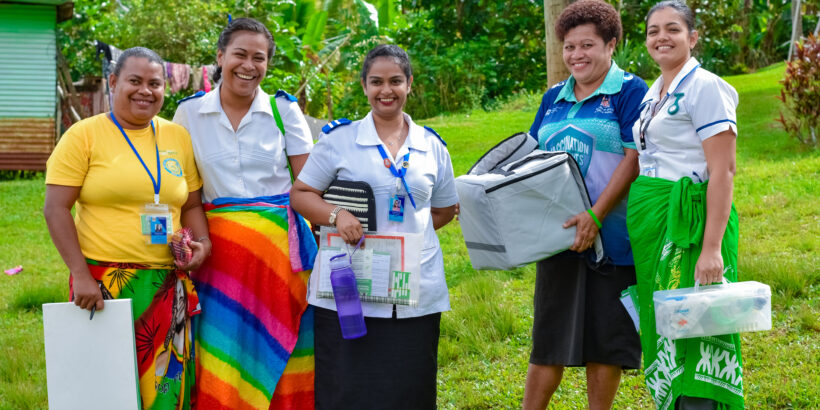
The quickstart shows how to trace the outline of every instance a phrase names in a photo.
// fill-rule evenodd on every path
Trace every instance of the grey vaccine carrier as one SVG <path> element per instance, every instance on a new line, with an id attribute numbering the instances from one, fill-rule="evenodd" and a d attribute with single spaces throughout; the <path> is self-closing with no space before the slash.
<path id="1" fill-rule="evenodd" d="M 573 157 L 565 152 L 552 152 L 535 149 L 538 142 L 528 134 L 520 133 L 506 139 L 491 149 L 464 175 L 456 178 L 456 187 L 460 201 L 460 224 L 472 266 L 476 269 L 490 269 L 505 270 L 521 266 L 544 259 L 568 249 L 574 242 L 576 227 L 565 229 L 561 226 L 573 216 L 592 207 L 581 172 Z M 594 245 L 598 262 L 604 257 L 599 235 Z"/>

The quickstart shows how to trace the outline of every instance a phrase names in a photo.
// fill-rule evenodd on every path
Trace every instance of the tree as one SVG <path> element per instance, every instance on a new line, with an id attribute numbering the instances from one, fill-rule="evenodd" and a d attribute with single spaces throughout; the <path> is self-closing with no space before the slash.
<path id="1" fill-rule="evenodd" d="M 556 36 L 554 27 L 557 19 L 561 13 L 571 2 L 570 0 L 544 0 L 544 11 L 545 23 L 546 45 L 547 80 L 550 87 L 568 77 L 569 73 L 563 61 L 562 51 L 563 45 Z"/>

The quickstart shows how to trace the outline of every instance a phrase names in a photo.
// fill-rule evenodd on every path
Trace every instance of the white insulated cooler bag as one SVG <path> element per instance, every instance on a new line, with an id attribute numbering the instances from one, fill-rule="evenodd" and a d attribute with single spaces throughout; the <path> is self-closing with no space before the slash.
<path id="1" fill-rule="evenodd" d="M 553 152 L 537 150 L 537 141 L 526 133 L 520 133 L 506 139 L 487 152 L 466 174 L 455 179 L 460 203 L 459 221 L 472 265 L 475 269 L 487 269 L 506 270 L 542 260 L 568 249 L 574 242 L 576 227 L 565 229 L 561 226 L 571 217 L 592 207 L 581 172 L 572 156 L 563 151 Z M 598 262 L 603 258 L 603 249 L 598 236 L 594 244 Z"/>

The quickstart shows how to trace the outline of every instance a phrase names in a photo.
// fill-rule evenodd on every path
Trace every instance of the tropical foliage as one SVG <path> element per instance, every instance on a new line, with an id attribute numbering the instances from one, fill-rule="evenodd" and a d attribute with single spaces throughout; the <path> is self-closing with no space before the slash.
<path id="1" fill-rule="evenodd" d="M 361 117 L 369 108 L 359 88 L 360 61 L 373 45 L 386 42 L 396 43 L 407 50 L 414 64 L 415 80 L 407 109 L 416 118 L 426 118 L 442 113 L 494 107 L 518 94 L 541 93 L 547 85 L 544 40 L 543 0 L 484 1 L 480 0 L 297 0 L 277 1 L 255 0 L 106 0 L 102 1 L 76 0 L 75 18 L 60 25 L 60 44 L 75 78 L 101 73 L 100 64 L 94 53 L 94 39 L 124 48 L 140 45 L 154 49 L 168 61 L 197 65 L 214 64 L 218 36 L 230 15 L 252 17 L 264 22 L 273 34 L 278 46 L 263 86 L 266 90 L 284 89 L 296 95 L 307 114 L 322 118 Z M 704 67 L 722 75 L 752 71 L 786 58 L 791 31 L 791 0 L 688 0 L 688 4 L 695 10 L 701 39 L 695 53 Z M 656 0 L 607 0 L 621 11 L 625 37 L 618 48 L 614 60 L 623 68 L 649 80 L 659 74 L 644 46 L 645 15 Z M 818 1 L 810 0 L 802 2 L 803 27 L 806 35 L 818 22 Z M 171 116 L 181 95 L 168 95 L 162 115 Z"/>

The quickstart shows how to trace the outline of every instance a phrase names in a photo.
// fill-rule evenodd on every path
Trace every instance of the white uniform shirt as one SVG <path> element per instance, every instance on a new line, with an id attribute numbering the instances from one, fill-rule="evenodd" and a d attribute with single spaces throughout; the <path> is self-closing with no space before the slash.
<path id="1" fill-rule="evenodd" d="M 313 145 L 311 134 L 305 119 L 297 103 L 281 97 L 275 99 L 286 133 L 284 139 L 276 124 L 270 103 L 270 96 L 259 88 L 249 110 L 243 118 L 235 132 L 221 105 L 220 98 L 220 86 L 216 88 L 202 97 L 190 99 L 180 104 L 175 114 L 173 121 L 185 127 L 191 135 L 194 153 L 199 171 L 203 181 L 203 201 L 208 202 L 221 197 L 238 197 L 247 198 L 276 195 L 289 192 L 291 185 L 284 148 L 290 156 L 309 153 Z"/>
<path id="2" fill-rule="evenodd" d="M 640 119 L 633 125 L 633 134 L 639 153 L 639 161 L 642 175 L 676 181 L 681 178 L 688 176 L 696 183 L 709 180 L 705 155 L 702 145 L 703 141 L 719 133 L 731 129 L 737 136 L 736 113 L 738 95 L 735 89 L 721 78 L 701 67 L 695 58 L 691 58 L 672 81 L 665 97 L 660 97 L 659 92 L 665 80 L 662 76 L 651 87 L 642 101 Z M 651 116 L 653 109 L 656 113 L 653 119 Z M 645 146 L 641 141 L 642 130 Z"/>
<path id="3" fill-rule="evenodd" d="M 315 189 L 324 191 L 336 177 L 343 180 L 367 182 L 373 190 L 376 206 L 377 224 L 380 232 L 423 232 L 424 236 L 421 257 L 420 297 L 418 307 L 396 305 L 397 318 L 415 317 L 450 310 L 449 297 L 444 272 L 442 251 L 433 226 L 431 207 L 442 208 L 454 205 L 458 202 L 450 156 L 445 146 L 436 136 L 412 122 L 411 118 L 405 114 L 405 118 L 409 125 L 409 133 L 396 158 L 400 158 L 410 151 L 409 166 L 405 177 L 417 207 L 414 209 L 408 198 L 405 202 L 404 222 L 390 221 L 388 217 L 388 198 L 396 193 L 397 180 L 385 166 L 377 147 L 381 144 L 389 156 L 389 150 L 379 140 L 371 112 L 363 119 L 337 128 L 320 138 L 310 155 L 298 179 Z M 308 303 L 327 309 L 335 310 L 335 300 L 317 298 L 318 282 L 318 271 L 309 280 Z M 363 303 L 364 316 L 388 318 L 392 316 L 393 304 Z"/>

